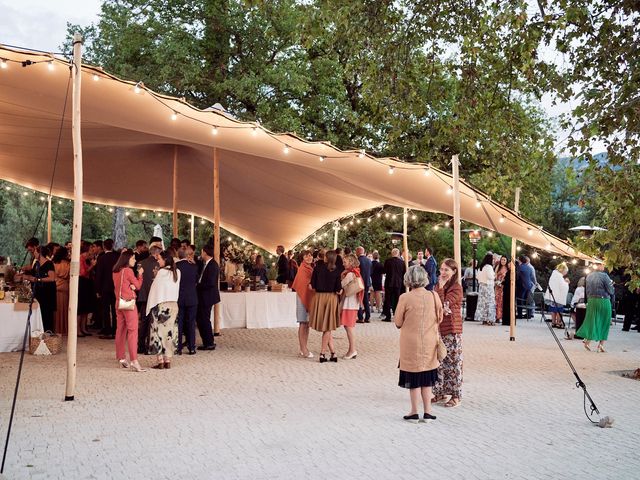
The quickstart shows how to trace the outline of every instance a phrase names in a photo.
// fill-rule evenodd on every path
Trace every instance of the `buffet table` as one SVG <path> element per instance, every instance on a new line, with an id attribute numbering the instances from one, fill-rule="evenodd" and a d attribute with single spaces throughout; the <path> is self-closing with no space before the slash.
<path id="1" fill-rule="evenodd" d="M 26 303 L 13 303 L 5 301 L 0 301 L 0 352 L 4 352 L 21 351 L 23 339 L 28 313 L 29 305 Z M 41 314 L 38 303 L 34 301 L 31 322 L 31 331 L 43 329 Z M 29 347 L 29 339 L 27 339 L 27 350 Z"/>
<path id="2" fill-rule="evenodd" d="M 297 326 L 296 319 L 296 292 L 221 292 L 220 323 L 220 328 L 270 328 L 293 327 Z"/>

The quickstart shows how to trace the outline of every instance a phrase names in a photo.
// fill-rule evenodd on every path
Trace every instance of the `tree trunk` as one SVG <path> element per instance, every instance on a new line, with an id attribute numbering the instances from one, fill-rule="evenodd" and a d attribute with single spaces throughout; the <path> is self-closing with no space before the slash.
<path id="1" fill-rule="evenodd" d="M 126 224 L 126 220 L 125 209 L 122 207 L 117 207 L 115 210 L 113 220 L 113 231 L 114 249 L 117 250 L 127 246 Z"/>

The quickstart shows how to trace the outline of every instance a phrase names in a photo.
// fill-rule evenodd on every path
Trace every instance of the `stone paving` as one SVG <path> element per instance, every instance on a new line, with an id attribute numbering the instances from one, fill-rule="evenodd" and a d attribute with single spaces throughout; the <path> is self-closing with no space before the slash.
<path id="1" fill-rule="evenodd" d="M 169 371 L 130 372 L 115 366 L 113 341 L 90 338 L 79 339 L 76 401 L 63 402 L 66 356 L 26 358 L 5 475 L 12 479 L 183 479 L 390 479 L 439 478 L 488 479 L 640 479 L 640 382 L 623 378 L 615 373 L 640 367 L 640 334 L 620 332 L 620 325 L 612 327 L 608 353 L 585 352 L 580 341 L 562 341 L 602 414 L 616 417 L 614 429 L 592 427 L 583 412 L 581 391 L 575 388 L 575 379 L 545 325 L 536 320 L 519 323 L 516 342 L 508 342 L 508 327 L 464 323 L 465 382 L 462 406 L 452 409 L 433 407 L 438 420 L 430 424 L 408 424 L 400 418 L 409 410 L 408 392 L 397 387 L 398 332 L 392 324 L 377 322 L 358 326 L 358 359 L 320 365 L 316 358 L 321 336 L 312 332 L 310 343 L 316 359 L 298 359 L 296 329 L 224 330 L 217 351 L 178 357 Z M 0 432 L 3 442 L 20 354 L 0 354 Z M 339 330 L 336 343 L 339 353 L 346 352 L 346 335 Z M 142 357 L 142 364 L 151 365 L 152 357 Z"/>

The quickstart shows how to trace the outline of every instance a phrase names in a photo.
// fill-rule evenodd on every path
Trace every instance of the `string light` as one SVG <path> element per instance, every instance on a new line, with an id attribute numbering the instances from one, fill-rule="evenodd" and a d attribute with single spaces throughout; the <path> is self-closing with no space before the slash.
<path id="1" fill-rule="evenodd" d="M 59 199 L 57 203 L 60 205 L 62 205 L 63 202 L 60 200 Z"/>
<path id="2" fill-rule="evenodd" d="M 438 231 L 440 227 L 437 225 L 436 224 L 433 228 L 434 231 Z"/>
<path id="3" fill-rule="evenodd" d="M 387 211 L 385 214 L 385 218 L 387 218 L 387 220 L 390 216 L 390 215 Z"/>
<path id="4" fill-rule="evenodd" d="M 284 154 L 288 154 L 289 152 L 289 146 L 287 145 L 285 145 L 283 149 Z"/>
<path id="5" fill-rule="evenodd" d="M 451 186 L 449 186 L 447 190 L 447 194 L 449 194 L 449 195 L 453 193 L 453 187 Z"/>
<path id="6" fill-rule="evenodd" d="M 361 222 L 361 220 L 359 219 L 357 219 L 356 223 L 360 224 Z"/>
<path id="7" fill-rule="evenodd" d="M 476 208 L 480 208 L 481 207 L 481 203 L 480 201 L 476 201 Z"/>
<path id="8" fill-rule="evenodd" d="M 100 210 L 99 209 L 99 207 L 95 206 L 94 209 L 96 211 Z"/>
<path id="9" fill-rule="evenodd" d="M 388 172 L 390 175 L 394 173 L 395 169 L 395 167 L 394 166 L 390 166 Z"/>
<path id="10" fill-rule="evenodd" d="M 146 217 L 146 212 L 142 212 L 141 215 L 141 217 L 144 217 L 142 218 Z"/>
<path id="11" fill-rule="evenodd" d="M 516 249 L 519 253 L 521 251 L 521 247 L 519 246 L 517 246 Z"/>
<path id="12" fill-rule="evenodd" d="M 325 161 L 325 157 L 323 156 L 319 156 L 319 160 L 320 162 L 324 162 Z"/>
<path id="13" fill-rule="evenodd" d="M 574 259 L 570 262 L 574 265 L 576 265 L 578 263 L 577 259 Z"/>
<path id="14" fill-rule="evenodd" d="M 499 220 L 500 223 L 504 223 L 505 221 L 505 217 L 506 216 L 502 215 Z"/>
<path id="15" fill-rule="evenodd" d="M 232 239 L 233 238 L 229 236 L 228 238 L 227 236 L 227 241 L 231 241 Z"/>
<path id="16" fill-rule="evenodd" d="M 133 90 L 135 94 L 140 94 L 142 92 L 141 87 L 142 83 L 140 82 L 139 82 L 134 86 L 134 90 Z"/>
<path id="17" fill-rule="evenodd" d="M 342 228 L 343 230 L 347 230 L 347 226 L 345 224 Z"/>
<path id="18" fill-rule="evenodd" d="M 397 215 L 395 214 L 393 214 L 392 217 L 393 220 L 396 220 L 397 219 Z"/>
<path id="19" fill-rule="evenodd" d="M 203 218 L 200 222 L 201 225 L 204 225 L 205 224 L 205 220 Z"/>
<path id="20" fill-rule="evenodd" d="M 174 121 L 176 121 L 178 117 L 178 113 L 175 111 L 174 111 L 171 116 L 171 120 Z"/>
<path id="21" fill-rule="evenodd" d="M 417 215 L 415 214 L 413 214 L 411 218 L 413 219 L 411 220 L 415 220 L 417 219 Z"/>
<path id="22" fill-rule="evenodd" d="M 490 232 L 487 232 L 487 236 L 490 238 L 493 238 L 494 234 L 492 231 L 488 231 Z"/>
<path id="23" fill-rule="evenodd" d="M 53 62 L 54 61 L 49 61 L 47 66 L 49 71 L 53 71 L 55 68 Z"/>
<path id="24" fill-rule="evenodd" d="M 532 255 L 531 254 L 532 258 L 536 259 L 540 256 L 539 255 L 538 253 L 534 251 Z"/>
<path id="25" fill-rule="evenodd" d="M 365 150 L 363 149 L 361 149 L 358 155 L 359 158 L 364 158 L 365 154 Z"/>
<path id="26" fill-rule="evenodd" d="M 5 188 L 8 192 L 9 190 L 10 192 L 11 188 L 10 186 L 6 186 Z"/>
<path id="27" fill-rule="evenodd" d="M 431 174 L 431 170 L 430 167 L 426 167 L 424 170 L 424 174 L 425 176 L 429 176 Z"/>
<path id="28" fill-rule="evenodd" d="M 23 196 L 25 196 L 25 197 L 29 195 L 29 194 L 26 190 L 24 193 L 23 191 Z"/>
<path id="29" fill-rule="evenodd" d="M 377 218 L 380 218 L 381 217 L 381 213 L 379 211 L 376 215 Z"/>
<path id="30" fill-rule="evenodd" d="M 108 211 L 112 213 L 114 210 L 111 206 L 109 209 L 108 207 Z"/>
<path id="31" fill-rule="evenodd" d="M 215 126 L 213 126 L 211 131 L 212 135 L 217 135 L 218 133 L 218 127 L 214 125 Z"/>
<path id="32" fill-rule="evenodd" d="M 450 227 L 450 222 L 448 221 L 447 220 L 444 224 L 445 227 L 448 228 Z"/>
<path id="33" fill-rule="evenodd" d="M 0 68 L 3 69 L 7 69 L 8 67 L 8 65 L 5 59 L 1 59 L 0 62 Z"/>
<path id="34" fill-rule="evenodd" d="M 126 211 L 125 214 L 127 217 L 130 216 L 130 212 L 128 211 Z"/>
<path id="35" fill-rule="evenodd" d="M 252 132 L 253 136 L 256 136 L 258 132 L 258 128 L 257 126 L 253 126 L 252 128 Z"/>
<path id="36" fill-rule="evenodd" d="M 161 215 L 160 211 L 159 213 L 158 211 L 156 214 L 156 217 L 160 217 Z"/>
<path id="37" fill-rule="evenodd" d="M 555 256 L 554 254 L 552 257 L 553 260 L 556 260 L 557 258 L 556 254 Z"/>
<path id="38" fill-rule="evenodd" d="M 40 196 L 40 200 L 43 201 L 45 200 L 45 197 L 44 196 Z"/>
<path id="39" fill-rule="evenodd" d="M 528 235 L 531 236 L 533 235 L 533 230 L 530 228 L 528 228 Z"/>
<path id="40" fill-rule="evenodd" d="M 367 222 L 370 223 L 371 222 L 371 218 L 369 218 L 371 217 L 367 218 Z"/>
<path id="41" fill-rule="evenodd" d="M 190 217 L 188 220 L 188 223 L 192 223 L 192 219 Z"/>
<path id="42" fill-rule="evenodd" d="M 100 77 L 96 74 L 93 74 L 92 78 L 95 82 L 99 81 Z"/>
<path id="43" fill-rule="evenodd" d="M 353 226 L 354 225 L 354 221 L 352 219 L 349 223 L 349 225 Z"/>

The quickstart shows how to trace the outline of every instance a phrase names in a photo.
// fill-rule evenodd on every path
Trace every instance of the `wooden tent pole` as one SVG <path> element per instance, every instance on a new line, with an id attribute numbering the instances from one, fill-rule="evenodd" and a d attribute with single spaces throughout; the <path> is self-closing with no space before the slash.
<path id="1" fill-rule="evenodd" d="M 178 198 L 178 187 L 177 183 L 178 179 L 178 146 L 174 144 L 173 167 L 173 217 L 172 221 L 173 227 L 173 238 L 178 238 Z"/>
<path id="2" fill-rule="evenodd" d="M 403 245 L 405 269 L 408 270 L 409 266 L 409 261 L 408 240 L 407 236 L 408 224 L 408 210 L 405 206 L 403 209 Z M 405 287 L 405 291 L 409 291 L 408 287 Z"/>
<path id="3" fill-rule="evenodd" d="M 83 37 L 78 33 L 74 33 L 73 48 L 74 52 L 72 73 L 73 77 L 72 106 L 72 131 L 74 166 L 74 202 L 72 236 L 72 243 L 69 290 L 67 353 L 67 373 L 65 395 L 65 402 L 74 400 L 76 377 L 77 322 L 77 314 L 81 239 L 82 235 L 83 189 L 83 164 L 81 134 L 81 104 L 82 50 Z"/>
<path id="4" fill-rule="evenodd" d="M 219 171 L 219 159 L 218 148 L 213 148 L 213 169 L 214 217 L 214 259 L 220 267 L 220 218 Z M 218 334 L 220 331 L 219 319 L 220 315 L 220 304 L 216 304 L 214 307 L 214 334 Z M 219 284 L 219 277 L 218 279 L 218 286 Z"/>
<path id="5" fill-rule="evenodd" d="M 510 341 L 515 341 L 516 321 L 516 305 L 517 301 L 516 296 L 516 272 L 515 268 L 516 250 L 516 240 L 512 236 L 511 245 L 511 253 L 510 276 L 510 292 L 509 290 L 510 298 Z M 517 186 L 515 193 L 515 202 L 514 210 L 516 214 L 518 214 L 521 188 Z"/>
<path id="6" fill-rule="evenodd" d="M 48 200 L 47 198 L 48 203 L 47 214 L 47 243 L 51 243 L 52 241 L 52 196 L 48 194 Z"/>
<path id="7" fill-rule="evenodd" d="M 194 236 L 195 222 L 195 218 L 193 214 L 191 215 L 190 230 L 190 242 L 193 246 L 195 243 Z"/>
<path id="8" fill-rule="evenodd" d="M 454 190 L 453 193 L 453 216 L 454 238 L 454 259 L 458 266 L 458 281 L 460 284 L 462 277 L 461 272 L 463 268 L 461 254 L 461 233 L 460 210 L 460 194 L 459 171 L 459 159 L 458 155 L 453 155 L 452 159 L 453 179 L 454 184 L 453 185 Z"/>
<path id="9" fill-rule="evenodd" d="M 339 230 L 339 226 L 338 222 L 334 222 L 334 235 L 333 250 L 336 250 L 338 247 L 338 240 Z"/>

